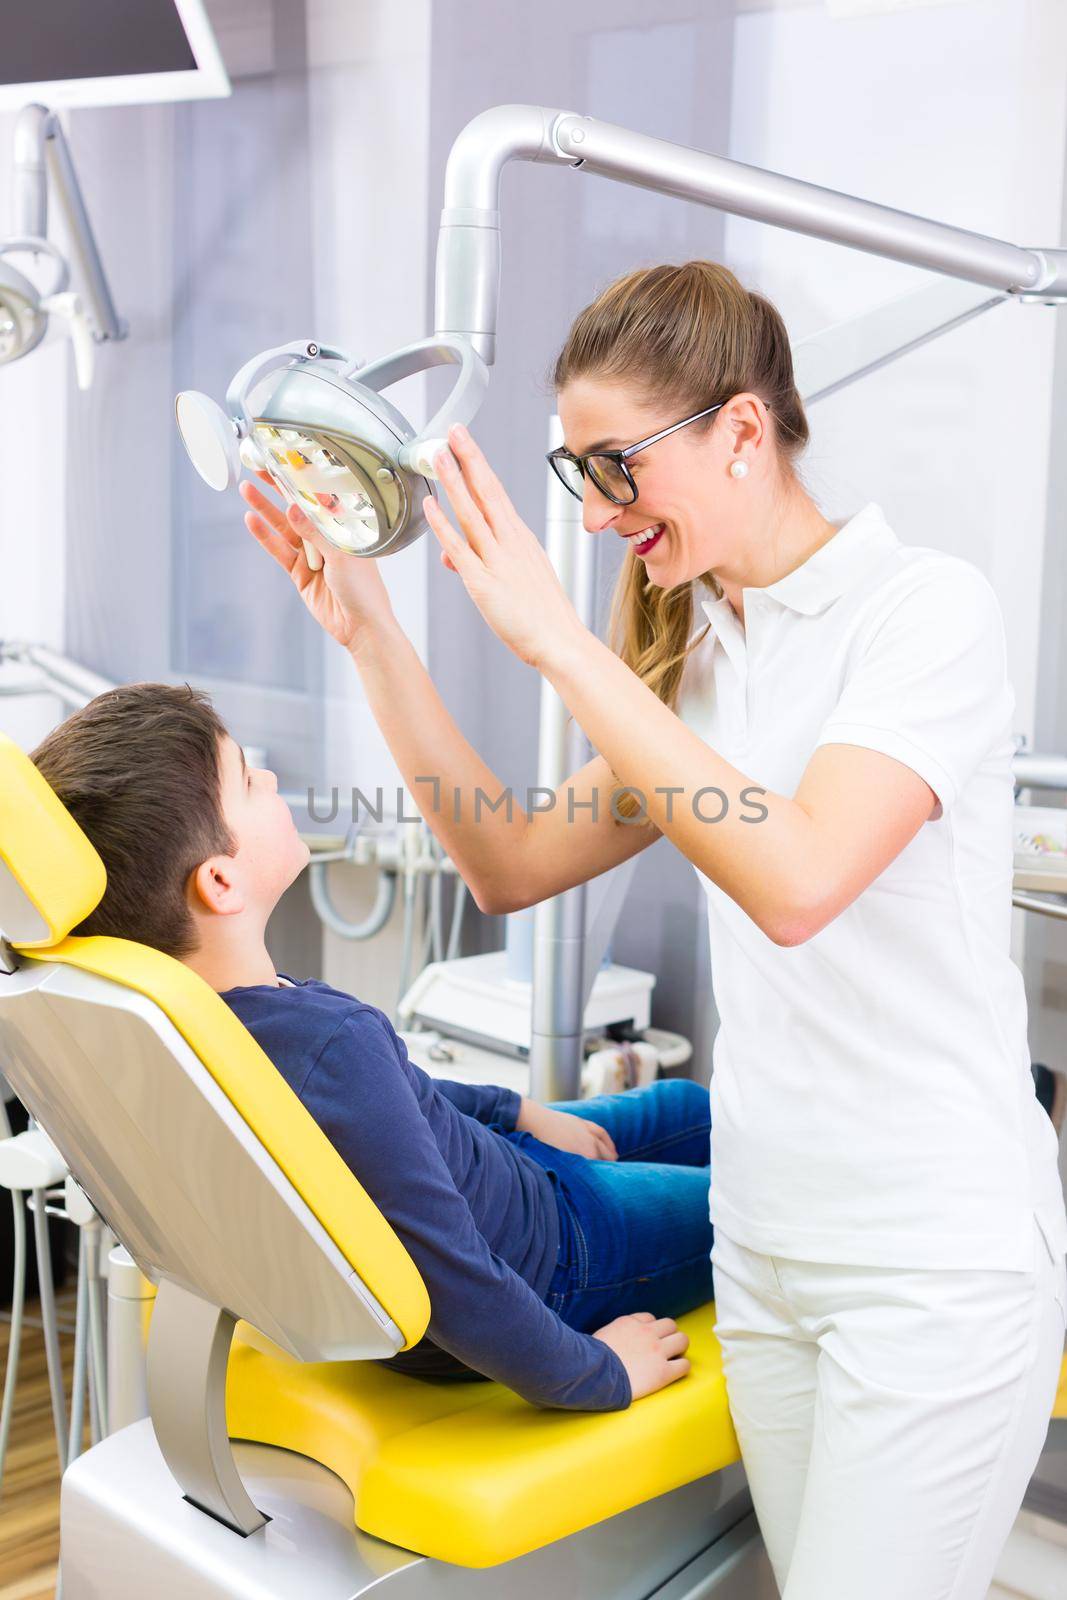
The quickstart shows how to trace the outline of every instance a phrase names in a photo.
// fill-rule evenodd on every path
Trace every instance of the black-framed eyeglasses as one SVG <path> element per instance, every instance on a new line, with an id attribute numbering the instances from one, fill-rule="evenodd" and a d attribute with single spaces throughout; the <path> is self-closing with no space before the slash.
<path id="1" fill-rule="evenodd" d="M 546 459 L 560 481 L 576 498 L 583 499 L 583 480 L 587 475 L 601 494 L 611 502 L 621 505 L 633 503 L 638 497 L 638 488 L 627 463 L 631 457 L 679 430 L 718 411 L 727 402 L 720 402 L 623 449 L 596 451 L 577 456 L 563 445 L 548 453 Z"/>

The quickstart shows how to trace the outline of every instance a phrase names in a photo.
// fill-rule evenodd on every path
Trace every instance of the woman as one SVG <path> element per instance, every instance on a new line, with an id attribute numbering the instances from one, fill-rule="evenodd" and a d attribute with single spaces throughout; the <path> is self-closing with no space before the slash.
<path id="1" fill-rule="evenodd" d="M 1002 622 L 992 588 L 969 562 L 901 544 L 872 504 L 838 527 L 823 518 L 795 471 L 807 434 L 784 325 L 774 308 L 711 262 L 636 272 L 611 286 L 577 318 L 554 372 L 566 445 L 552 465 L 583 498 L 585 527 L 629 541 L 617 597 L 617 654 L 582 627 L 541 548 L 465 430 L 454 429 L 439 468 L 459 530 L 432 500 L 425 507 L 443 554 L 496 634 L 553 684 L 599 754 L 569 781 L 576 804 L 529 818 L 450 807 L 424 813 L 486 912 L 530 905 L 620 863 L 664 834 L 694 863 L 708 899 L 714 990 L 722 1022 L 714 1050 L 712 1219 L 718 1324 L 733 1414 L 770 1560 L 786 1600 L 981 1600 L 1043 1444 L 1063 1348 L 1067 1228 L 1052 1128 L 1033 1095 L 1021 977 L 1009 959 L 1012 712 Z M 299 556 L 300 517 L 284 535 L 265 520 L 268 501 L 247 485 L 251 528 L 284 565 L 314 613 L 350 650 L 381 728 L 413 793 L 419 774 L 440 774 L 443 790 L 493 789 L 494 777 L 456 728 L 393 618 L 378 569 L 327 549 L 321 578 Z"/>

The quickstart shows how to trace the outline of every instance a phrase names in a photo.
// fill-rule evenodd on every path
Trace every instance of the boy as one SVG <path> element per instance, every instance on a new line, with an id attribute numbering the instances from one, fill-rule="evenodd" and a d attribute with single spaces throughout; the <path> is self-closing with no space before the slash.
<path id="1" fill-rule="evenodd" d="M 535 1404 L 590 1410 L 617 1410 L 687 1374 L 687 1339 L 672 1319 L 711 1298 L 708 1091 L 681 1079 L 557 1110 L 505 1090 L 433 1080 L 412 1063 L 384 1013 L 317 981 L 277 975 L 265 943 L 268 918 L 309 857 L 271 772 L 250 769 L 205 696 L 190 688 L 140 683 L 103 694 L 54 730 L 32 755 L 37 767 L 100 853 L 108 874 L 103 902 L 75 932 L 125 938 L 153 946 L 184 962 L 217 991 L 256 1038 L 393 1226 L 424 1277 L 432 1304 L 428 1338 L 389 1365 L 423 1377 L 469 1376 L 472 1369 L 503 1382 Z"/>

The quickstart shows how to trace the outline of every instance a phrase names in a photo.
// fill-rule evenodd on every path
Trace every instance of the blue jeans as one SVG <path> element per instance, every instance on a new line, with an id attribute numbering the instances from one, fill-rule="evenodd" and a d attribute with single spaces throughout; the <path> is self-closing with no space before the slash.
<path id="1" fill-rule="evenodd" d="M 708 1089 L 688 1080 L 675 1079 L 614 1095 L 554 1106 L 559 1109 L 598 1123 L 609 1131 L 621 1158 L 617 1162 L 593 1160 L 552 1148 L 527 1134 L 508 1135 L 553 1178 L 560 1219 L 560 1244 L 557 1266 L 545 1298 L 565 1323 L 579 1331 L 592 1332 L 621 1315 L 644 1310 L 659 1316 L 678 1316 L 712 1299 L 711 1249 L 714 1236 L 709 1218 L 710 1162 L 710 1111 Z"/>

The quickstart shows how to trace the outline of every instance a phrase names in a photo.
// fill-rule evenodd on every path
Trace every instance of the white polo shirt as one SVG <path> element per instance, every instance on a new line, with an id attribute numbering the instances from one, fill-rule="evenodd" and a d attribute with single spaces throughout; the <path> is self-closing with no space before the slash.
<path id="1" fill-rule="evenodd" d="M 1035 1213 L 1056 1250 L 1067 1250 L 1067 1228 L 1054 1129 L 1033 1092 L 1023 978 L 1010 958 L 1013 713 L 1001 612 L 991 585 L 974 565 L 935 550 L 902 546 L 876 505 L 868 505 L 795 571 L 764 589 L 744 589 L 744 628 L 726 599 L 700 601 L 711 628 L 687 661 L 677 710 L 687 724 L 757 785 L 792 797 L 816 746 L 854 744 L 882 752 L 920 773 L 940 802 L 914 839 L 857 900 L 813 938 L 791 949 L 775 945 L 733 900 L 699 872 L 708 902 L 713 986 L 721 1021 L 713 1052 L 712 1221 L 734 1240 L 765 1253 L 837 1264 L 1025 1269 L 1032 1264 Z"/>

